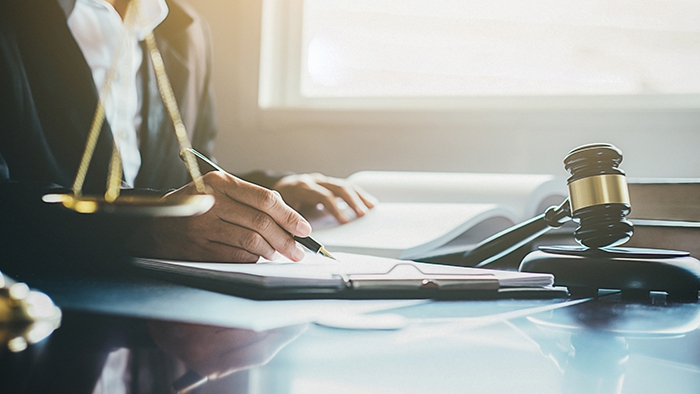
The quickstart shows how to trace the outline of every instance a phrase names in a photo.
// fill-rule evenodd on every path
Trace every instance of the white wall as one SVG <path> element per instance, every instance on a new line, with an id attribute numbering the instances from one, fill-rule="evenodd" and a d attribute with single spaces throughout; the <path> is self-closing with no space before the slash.
<path id="1" fill-rule="evenodd" d="M 629 176 L 647 176 L 700 177 L 700 110 L 630 111 L 519 110 L 507 111 L 359 111 L 271 109 L 261 110 L 258 106 L 261 0 L 188 0 L 211 24 L 214 44 L 214 75 L 220 130 L 216 155 L 222 165 L 235 172 L 259 168 L 300 172 L 318 171 L 335 176 L 345 176 L 362 169 L 539 173 L 565 174 L 561 163 L 568 150 L 585 143 L 610 142 L 621 148 L 625 155 L 623 167 Z"/>

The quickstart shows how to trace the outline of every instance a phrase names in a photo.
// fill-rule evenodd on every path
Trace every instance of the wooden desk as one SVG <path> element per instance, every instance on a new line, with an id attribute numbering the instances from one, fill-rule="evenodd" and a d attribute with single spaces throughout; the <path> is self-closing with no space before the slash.
<path id="1" fill-rule="evenodd" d="M 189 359 L 191 368 L 228 374 L 201 386 L 199 393 L 649 393 L 700 393 L 700 305 L 696 303 L 666 303 L 664 295 L 655 294 L 648 301 L 628 303 L 613 294 L 594 300 L 570 301 L 548 300 L 453 301 L 374 305 L 332 300 L 317 302 L 317 315 L 300 313 L 307 301 L 257 302 L 130 275 L 93 277 L 68 276 L 34 277 L 29 284 L 51 295 L 64 312 L 63 325 L 49 339 L 19 354 L 0 353 L 1 384 L 13 392 L 51 392 L 90 393 L 106 368 L 127 375 L 125 386 L 132 392 L 169 392 L 171 384 L 187 370 L 181 359 Z M 360 313 L 374 308 L 380 316 L 388 313 L 403 317 L 404 327 L 396 330 L 347 330 L 318 325 L 311 322 L 319 316 Z M 270 330 L 262 328 L 291 317 L 295 324 Z"/>

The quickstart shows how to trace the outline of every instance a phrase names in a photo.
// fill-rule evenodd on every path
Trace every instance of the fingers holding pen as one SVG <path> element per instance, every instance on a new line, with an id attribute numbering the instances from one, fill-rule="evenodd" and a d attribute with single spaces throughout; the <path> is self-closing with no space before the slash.
<path id="1" fill-rule="evenodd" d="M 268 214 L 245 205 L 240 205 L 234 208 L 231 203 L 222 205 L 222 209 L 217 212 L 218 218 L 226 224 L 226 231 L 215 235 L 215 241 L 227 244 L 266 258 L 273 261 L 275 255 L 275 251 L 295 261 L 303 260 L 304 252 L 288 232 L 286 231 Z"/>
<path id="2" fill-rule="evenodd" d="M 127 248 L 133 252 L 143 256 L 187 260 L 221 262 L 256 262 L 260 256 L 269 259 L 274 259 L 277 252 L 297 262 L 305 256 L 303 250 L 294 240 L 292 235 L 303 237 L 310 235 L 311 228 L 307 221 L 283 202 L 279 194 L 244 181 L 223 172 L 211 172 L 203 176 L 204 180 L 215 200 L 214 206 L 202 215 L 178 218 L 154 218 L 148 227 L 137 231 L 135 235 L 129 238 Z M 163 198 L 176 198 L 180 195 L 197 193 L 192 182 L 182 188 L 167 195 Z"/>
<path id="3" fill-rule="evenodd" d="M 304 253 L 300 246 L 293 240 L 292 235 L 307 237 L 311 232 L 311 226 L 303 217 L 285 204 L 278 193 L 244 181 L 225 173 L 209 173 L 204 181 L 215 190 L 217 202 L 212 209 L 218 218 L 232 227 L 223 236 L 227 244 L 241 248 L 269 259 L 273 259 L 275 250 L 295 261 L 303 259 Z"/>
<path id="4" fill-rule="evenodd" d="M 282 198 L 279 192 L 272 190 L 247 182 L 228 174 L 219 172 L 205 174 L 205 182 L 227 196 L 230 200 L 238 202 L 265 213 L 272 219 L 282 228 L 292 235 L 303 237 L 309 236 L 311 232 L 311 226 L 302 216 L 286 204 Z"/>

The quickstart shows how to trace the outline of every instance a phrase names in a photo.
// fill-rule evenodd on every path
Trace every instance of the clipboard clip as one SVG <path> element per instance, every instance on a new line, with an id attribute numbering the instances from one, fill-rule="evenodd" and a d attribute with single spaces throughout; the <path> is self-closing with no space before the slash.
<path id="1" fill-rule="evenodd" d="M 355 290 L 395 290 L 399 289 L 412 290 L 420 289 L 431 290 L 492 290 L 497 291 L 500 287 L 498 279 L 492 274 L 487 273 L 479 274 L 470 273 L 464 274 L 426 273 L 412 263 L 398 263 L 385 273 L 357 274 L 346 274 L 340 275 L 346 287 Z"/>

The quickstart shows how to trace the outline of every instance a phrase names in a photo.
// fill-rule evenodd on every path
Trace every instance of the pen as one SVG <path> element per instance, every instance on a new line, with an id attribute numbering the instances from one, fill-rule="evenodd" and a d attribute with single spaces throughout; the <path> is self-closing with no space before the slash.
<path id="1" fill-rule="evenodd" d="M 320 254 L 324 256 L 336 260 L 324 247 L 324 246 L 312 238 L 310 237 L 303 237 L 293 236 L 294 240 L 311 251 L 316 254 Z M 186 150 L 190 152 L 198 158 L 213 168 L 218 171 L 227 172 L 222 168 L 207 157 L 193 148 L 187 148 Z M 184 158 L 182 154 L 181 153 L 181 158 L 185 159 Z"/>
<path id="2" fill-rule="evenodd" d="M 303 237 L 293 236 L 294 239 L 299 243 L 316 254 L 320 254 L 324 256 L 335 260 L 335 258 L 324 248 L 325 247 L 310 237 Z"/>

